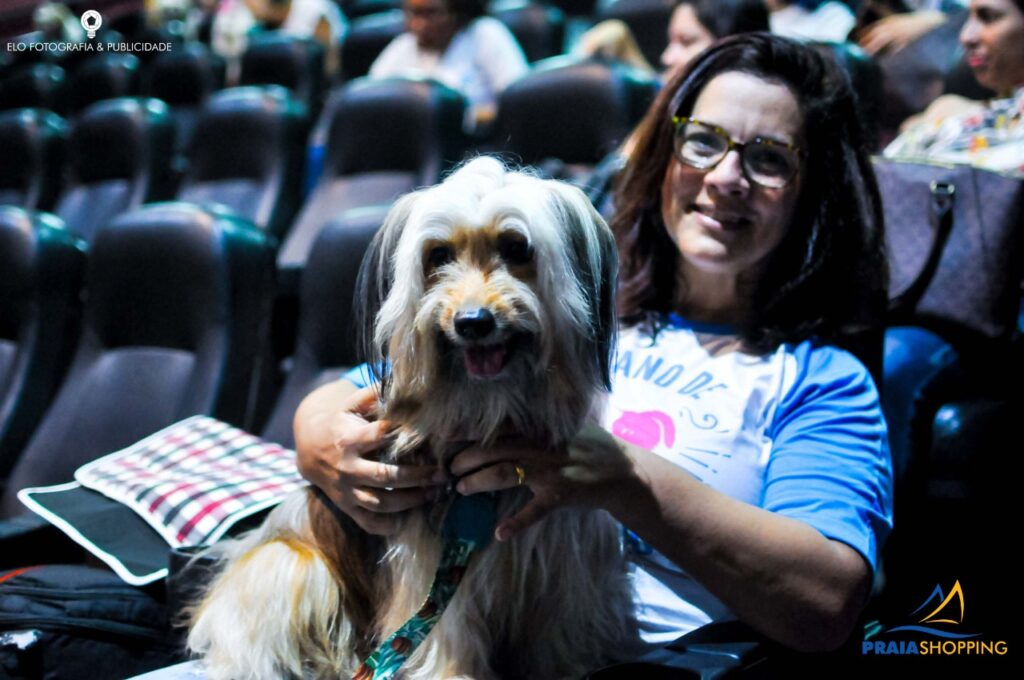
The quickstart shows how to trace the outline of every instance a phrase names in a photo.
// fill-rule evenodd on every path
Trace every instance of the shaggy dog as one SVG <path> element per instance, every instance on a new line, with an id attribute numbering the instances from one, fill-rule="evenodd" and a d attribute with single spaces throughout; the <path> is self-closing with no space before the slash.
<path id="1" fill-rule="evenodd" d="M 614 325 L 615 243 L 608 228 L 579 189 L 505 169 L 496 159 L 482 158 L 469 162 L 439 185 L 407 195 L 394 205 L 364 260 L 358 288 L 365 308 L 367 356 L 378 369 L 381 415 L 399 424 L 383 457 L 388 461 L 446 463 L 466 443 L 492 444 L 501 434 L 516 433 L 549 448 L 563 447 L 600 410 L 607 387 Z M 188 642 L 201 655 L 211 679 L 363 677 L 362 660 L 422 608 L 441 559 L 440 523 L 454 493 L 407 517 L 396 536 L 381 538 L 366 535 L 313 490 L 297 493 L 275 509 L 263 526 L 242 539 L 218 547 L 227 564 L 195 610 Z M 606 512 L 562 508 L 507 542 L 495 542 L 473 555 L 441 620 L 399 670 L 401 678 L 431 680 L 456 676 L 542 678 L 571 677 L 613 659 L 635 635 L 630 588 L 617 525 Z M 497 494 L 497 516 L 512 514 L 530 498 L 524 486 Z"/>

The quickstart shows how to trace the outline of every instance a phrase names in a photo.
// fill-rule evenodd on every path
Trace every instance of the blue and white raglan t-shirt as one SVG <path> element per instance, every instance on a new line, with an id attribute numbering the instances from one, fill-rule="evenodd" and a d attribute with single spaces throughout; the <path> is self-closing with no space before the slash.
<path id="1" fill-rule="evenodd" d="M 693 323 L 671 314 L 654 339 L 637 327 L 621 329 L 613 365 L 612 392 L 605 408 L 604 426 L 616 436 L 666 458 L 716 490 L 753 505 L 806 522 L 827 537 L 850 545 L 876 570 L 879 551 L 892 526 L 892 472 L 886 429 L 874 383 L 867 369 L 847 351 L 809 341 L 794 345 L 783 345 L 767 356 L 743 352 L 741 339 L 732 328 Z M 626 550 L 631 558 L 637 616 L 647 643 L 665 644 L 707 623 L 734 618 L 726 606 L 672 562 L 630 532 L 624 530 Z M 373 381 L 365 364 L 342 376 L 362 388 Z"/>
<path id="2" fill-rule="evenodd" d="M 810 342 L 782 346 L 766 356 L 744 352 L 738 334 L 726 327 L 694 324 L 672 314 L 653 340 L 649 334 L 636 327 L 621 330 L 613 366 L 612 393 L 605 411 L 604 425 L 618 437 L 664 457 L 720 492 L 759 507 L 806 522 L 827 537 L 851 545 L 875 570 L 881 545 L 890 531 L 892 519 L 891 464 L 885 426 L 875 385 L 867 369 L 849 353 L 834 347 Z M 725 605 L 669 560 L 630 532 L 626 532 L 626 547 L 632 559 L 637 611 L 646 642 L 667 643 L 708 622 L 734 618 Z"/>

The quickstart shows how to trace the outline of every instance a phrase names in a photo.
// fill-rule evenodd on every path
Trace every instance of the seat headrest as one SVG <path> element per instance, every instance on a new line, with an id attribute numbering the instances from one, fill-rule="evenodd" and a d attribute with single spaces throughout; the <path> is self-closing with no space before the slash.
<path id="1" fill-rule="evenodd" d="M 68 131 L 65 121 L 59 116 L 51 112 L 38 109 L 20 109 L 14 111 L 0 112 L 0 149 L 4 155 L 0 162 L 0 188 L 14 188 L 23 190 L 39 174 L 44 172 L 43 164 L 52 158 L 51 147 L 67 137 Z"/>
<path id="2" fill-rule="evenodd" d="M 320 84 L 323 72 L 324 48 L 314 40 L 274 33 L 263 33 L 252 37 L 242 57 L 240 81 L 241 85 L 277 84 L 286 87 L 307 104 L 312 104 L 312 97 L 319 96 Z"/>
<path id="3" fill-rule="evenodd" d="M 208 98 L 198 118 L 188 151 L 189 169 L 186 182 L 247 178 L 259 179 L 273 171 L 286 146 L 301 138 L 307 114 L 306 108 L 283 87 L 277 85 L 240 87 L 219 91 Z"/>
<path id="4" fill-rule="evenodd" d="M 166 104 L 156 99 L 120 98 L 97 102 L 85 110 L 75 121 L 70 134 L 69 161 L 76 179 L 82 183 L 114 179 L 132 179 L 144 172 L 168 163 L 173 143 L 174 130 L 170 112 Z"/>
<path id="5" fill-rule="evenodd" d="M 106 347 L 151 346 L 196 351 L 212 326 L 225 325 L 232 294 L 230 272 L 235 255 L 232 244 L 240 238 L 263 241 L 264 237 L 250 226 L 229 214 L 185 203 L 170 202 L 154 204 L 123 214 L 98 230 L 92 244 L 87 269 L 88 312 L 87 325 Z"/>
<path id="6" fill-rule="evenodd" d="M 147 91 L 151 96 L 161 99 L 171 106 L 199 106 L 206 97 L 223 86 L 226 67 L 224 59 L 199 42 L 176 47 L 176 48 L 155 58 L 149 69 Z"/>
<path id="7" fill-rule="evenodd" d="M 535 164 L 551 157 L 572 164 L 596 164 L 622 141 L 641 117 L 655 94 L 657 85 L 654 77 L 620 64 L 595 60 L 578 61 L 560 57 L 539 62 L 531 72 L 510 85 L 499 97 L 498 139 L 523 163 Z"/>
<path id="8" fill-rule="evenodd" d="M 16 340 L 28 307 L 34 298 L 33 290 L 46 283 L 37 279 L 38 259 L 41 253 L 40 240 L 54 238 L 54 232 L 61 239 L 69 242 L 73 240 L 64 228 L 63 222 L 55 216 L 47 213 L 29 211 L 13 206 L 0 206 L 0 270 L 3 274 L 0 278 L 0 339 Z"/>
<path id="9" fill-rule="evenodd" d="M 327 127 L 326 138 L 327 152 L 323 173 L 338 176 L 377 171 L 397 171 L 422 172 L 427 165 L 459 161 L 465 147 L 465 138 L 462 126 L 466 102 L 461 94 L 435 81 L 407 79 L 373 79 L 363 78 L 352 82 L 334 96 L 325 107 L 323 120 Z"/>
<path id="10" fill-rule="evenodd" d="M 71 84 L 71 98 L 73 107 L 78 111 L 94 102 L 112 98 L 130 96 L 137 93 L 140 67 L 138 58 L 130 54 L 111 52 L 89 58 L 76 69 Z"/>
<path id="11" fill-rule="evenodd" d="M 30 107 L 53 109 L 60 109 L 60 97 L 66 84 L 66 73 L 62 67 L 51 64 L 32 64 L 15 68 L 0 84 L 0 107 L 7 109 Z"/>
<path id="12" fill-rule="evenodd" d="M 557 7 L 524 0 L 498 0 L 488 5 L 488 14 L 505 24 L 522 48 L 529 62 L 533 62 L 560 54 L 564 43 L 565 19 L 563 12 Z"/>
<path id="13" fill-rule="evenodd" d="M 349 80 L 366 75 L 375 59 L 391 41 L 405 31 L 404 13 L 400 10 L 394 10 L 359 17 L 351 21 L 348 32 L 341 46 L 341 67 L 343 80 Z"/>

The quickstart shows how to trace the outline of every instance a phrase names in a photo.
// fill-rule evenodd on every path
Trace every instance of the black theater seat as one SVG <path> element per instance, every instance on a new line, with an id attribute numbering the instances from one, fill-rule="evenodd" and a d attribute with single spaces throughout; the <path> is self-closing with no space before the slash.
<path id="1" fill-rule="evenodd" d="M 66 75 L 64 69 L 57 65 L 44 63 L 24 65 L 11 69 L 0 82 L 0 109 L 39 108 L 60 112 L 65 110 L 64 94 L 66 82 Z"/>
<path id="2" fill-rule="evenodd" d="M 133 96 L 139 93 L 140 68 L 139 60 L 131 54 L 113 53 L 106 53 L 90 57 L 82 62 L 75 70 L 68 89 L 69 105 L 71 111 L 80 111 L 93 103 L 106 99 Z"/>
<path id="3" fill-rule="evenodd" d="M 282 246 L 278 260 L 280 268 L 302 267 L 317 233 L 331 219 L 350 209 L 371 206 L 388 206 L 400 195 L 418 187 L 437 183 L 444 171 L 460 160 L 468 143 L 462 129 L 465 105 L 464 98 L 452 89 L 431 81 L 396 79 L 359 79 L 337 92 L 326 105 L 318 130 L 323 136 L 326 149 L 324 166 L 318 182 Z"/>
<path id="4" fill-rule="evenodd" d="M 561 54 L 565 35 L 565 17 L 561 10 L 555 7 L 526 0 L 498 0 L 488 5 L 488 14 L 501 21 L 515 37 L 530 63 Z"/>
<path id="5" fill-rule="evenodd" d="M 201 107 L 209 95 L 222 88 L 224 84 L 226 67 L 224 59 L 213 53 L 207 46 L 197 43 L 180 46 L 153 59 L 146 73 L 146 95 L 160 99 L 171 107 L 175 128 L 175 148 L 177 153 L 185 153 Z"/>
<path id="6" fill-rule="evenodd" d="M 52 398 L 67 367 L 77 336 L 80 307 L 79 295 L 84 262 L 84 246 L 66 230 L 60 220 L 51 215 L 0 205 L 0 304 L 0 494 L 9 473 Z"/>
<path id="7" fill-rule="evenodd" d="M 357 363 L 353 309 L 356 279 L 364 252 L 383 220 L 383 214 L 355 211 L 325 226 L 316 238 L 301 276 L 298 332 L 290 371 L 269 419 L 262 432 L 263 437 L 289 447 L 294 447 L 292 423 L 296 409 L 303 398 L 314 389 L 339 377 L 343 372 Z"/>
<path id="8" fill-rule="evenodd" d="M 374 60 L 394 38 L 403 33 L 405 29 L 404 14 L 400 9 L 358 17 L 350 22 L 348 34 L 342 44 L 341 59 L 341 74 L 344 81 L 367 75 Z"/>
<path id="9" fill-rule="evenodd" d="M 575 61 L 565 56 L 542 61 L 529 73 L 508 87 L 499 98 L 499 112 L 496 138 L 516 160 L 529 165 L 548 165 L 552 159 L 565 166 L 565 178 L 578 179 L 622 142 L 645 112 L 656 91 L 656 83 L 653 77 L 617 63 L 605 63 L 597 60 Z"/>
<path id="10" fill-rule="evenodd" d="M 201 112 L 187 152 L 188 170 L 177 196 L 179 200 L 203 204 L 214 203 L 226 206 L 264 230 L 279 236 L 290 223 L 301 200 L 302 174 L 307 116 L 305 107 L 280 86 L 230 88 L 216 93 L 208 99 Z"/>
<path id="11" fill-rule="evenodd" d="M 13 205 L 31 209 L 51 210 L 59 190 L 67 135 L 67 127 L 64 121 L 54 113 L 37 109 L 22 109 L 0 113 L 0 205 Z"/>
<path id="12" fill-rule="evenodd" d="M 72 232 L 90 242 L 98 229 L 116 215 L 150 201 L 168 199 L 172 194 L 170 163 L 173 147 L 173 127 L 168 106 L 157 99 L 122 98 L 97 102 L 79 115 L 72 128 L 68 148 L 68 166 L 69 184 L 61 195 L 56 211 Z"/>
<path id="13" fill-rule="evenodd" d="M 661 63 L 660 58 L 668 43 L 667 34 L 672 13 L 676 4 L 675 0 L 610 0 L 597 13 L 597 21 L 616 19 L 623 21 L 629 28 L 646 60 L 657 69 Z"/>
<path id="14" fill-rule="evenodd" d="M 318 111 L 322 102 L 324 79 L 323 74 L 324 48 L 313 39 L 304 39 L 272 32 L 253 35 L 250 39 L 241 61 L 240 85 L 281 85 L 290 90 L 293 96 L 306 105 L 310 113 Z"/>
<path id="15" fill-rule="evenodd" d="M 263 344 L 263 324 L 267 318 L 272 271 L 271 251 L 264 235 L 239 219 L 179 202 L 151 205 L 120 217 L 98 231 L 88 258 L 85 284 L 89 294 L 85 304 L 82 333 L 69 372 L 57 396 L 12 473 L 0 507 L 0 516 L 24 513 L 14 494 L 19 488 L 70 481 L 78 466 L 126 446 L 175 422 L 195 414 L 207 414 L 246 427 L 252 379 Z"/>

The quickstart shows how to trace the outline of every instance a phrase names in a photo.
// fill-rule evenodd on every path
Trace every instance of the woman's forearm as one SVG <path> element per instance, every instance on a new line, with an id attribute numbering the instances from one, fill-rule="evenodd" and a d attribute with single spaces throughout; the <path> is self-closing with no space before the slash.
<path id="1" fill-rule="evenodd" d="M 736 500 L 707 486 L 682 469 L 659 456 L 616 439 L 633 465 L 632 479 L 610 503 L 609 510 L 630 529 L 680 567 L 722 601 L 738 618 L 779 642 L 802 651 L 820 651 L 837 647 L 849 636 L 870 590 L 870 570 L 861 555 L 845 544 L 828 539 L 807 524 Z"/>

